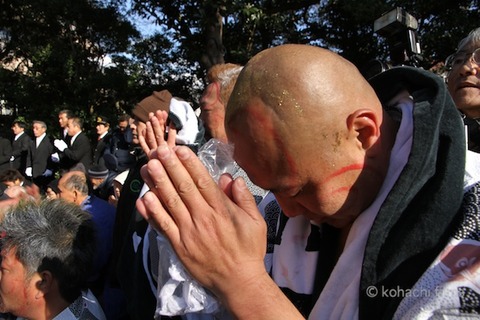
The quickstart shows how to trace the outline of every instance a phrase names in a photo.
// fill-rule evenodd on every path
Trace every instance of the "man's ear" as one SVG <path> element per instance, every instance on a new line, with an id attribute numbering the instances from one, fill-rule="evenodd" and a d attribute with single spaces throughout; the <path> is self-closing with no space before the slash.
<path id="1" fill-rule="evenodd" d="M 372 147 L 377 141 L 380 135 L 380 120 L 378 116 L 371 110 L 367 109 L 360 109 L 349 115 L 347 119 L 347 127 L 352 136 L 358 139 L 359 147 L 365 150 L 371 149 Z"/>
<path id="2" fill-rule="evenodd" d="M 36 282 L 36 287 L 38 290 L 35 296 L 37 299 L 42 297 L 48 293 L 52 290 L 53 278 L 53 276 L 51 272 L 47 270 L 40 272 L 37 274 L 38 279 Z"/>

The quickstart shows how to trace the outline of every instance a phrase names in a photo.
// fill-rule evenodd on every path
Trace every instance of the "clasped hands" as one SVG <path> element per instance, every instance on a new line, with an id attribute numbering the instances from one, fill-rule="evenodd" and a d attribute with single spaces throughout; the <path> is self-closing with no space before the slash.
<path id="1" fill-rule="evenodd" d="M 189 148 L 184 146 L 175 146 L 175 128 L 169 128 L 167 141 L 165 138 L 165 132 L 168 114 L 164 111 L 151 112 L 145 130 L 139 133 L 139 142 L 150 160 L 141 170 L 142 177 L 151 190 L 136 202 L 138 212 L 156 229 L 161 232 L 168 238 L 181 261 L 193 277 L 216 294 L 227 306 L 242 289 L 255 285 L 259 278 L 268 277 L 264 267 L 263 259 L 266 251 L 266 224 L 258 210 L 254 200 L 242 178 L 234 180 L 228 175 L 222 176 L 217 185 L 201 162 Z"/>

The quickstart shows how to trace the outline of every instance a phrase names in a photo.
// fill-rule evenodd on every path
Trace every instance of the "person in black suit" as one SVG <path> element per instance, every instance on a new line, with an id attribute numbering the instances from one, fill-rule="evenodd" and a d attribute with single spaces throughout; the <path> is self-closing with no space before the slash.
<path id="1" fill-rule="evenodd" d="M 50 157 L 54 150 L 53 145 L 50 140 L 46 135 L 47 125 L 42 121 L 34 120 L 32 127 L 35 140 L 30 145 L 27 161 L 27 167 L 25 172 L 27 176 L 32 178 L 34 183 L 40 188 L 42 192 L 45 192 L 48 184 L 54 178 L 53 175 L 54 167 Z"/>
<path id="2" fill-rule="evenodd" d="M 104 116 L 97 116 L 96 121 L 96 128 L 98 136 L 98 140 L 93 153 L 93 165 L 105 166 L 105 162 L 103 158 L 103 155 L 108 144 L 112 136 L 109 130 L 110 126 L 108 118 Z"/>
<path id="3" fill-rule="evenodd" d="M 32 141 L 30 137 L 25 133 L 26 123 L 20 120 L 15 120 L 13 123 L 11 128 L 14 134 L 12 142 L 12 156 L 10 160 L 11 162 L 11 168 L 18 170 L 21 174 L 25 176 L 26 163 L 29 147 Z"/>
<path id="4" fill-rule="evenodd" d="M 10 169 L 10 160 L 12 156 L 12 148 L 10 140 L 0 136 L 0 173 L 5 170 Z"/>
<path id="5" fill-rule="evenodd" d="M 85 174 L 90 167 L 92 162 L 91 147 L 89 139 L 82 131 L 83 121 L 78 117 L 73 117 L 68 120 L 68 134 L 71 138 L 69 146 L 65 141 L 58 139 L 54 140 L 54 146 L 60 151 L 52 155 L 52 160 L 59 162 L 60 172 L 72 171 L 73 169 L 83 171 Z"/>

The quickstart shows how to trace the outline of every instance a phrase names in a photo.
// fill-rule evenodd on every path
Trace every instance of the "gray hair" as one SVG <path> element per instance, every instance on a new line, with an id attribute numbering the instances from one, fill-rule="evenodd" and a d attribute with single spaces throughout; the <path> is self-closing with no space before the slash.
<path id="1" fill-rule="evenodd" d="M 76 190 L 82 194 L 83 195 L 88 195 L 89 191 L 88 184 L 86 176 L 83 172 L 79 171 L 73 174 L 66 179 L 65 178 L 64 186 L 66 189 L 71 191 Z"/>
<path id="2" fill-rule="evenodd" d="M 221 87 L 227 87 L 232 81 L 236 81 L 237 78 L 243 68 L 243 66 L 238 66 L 233 68 L 227 69 L 223 71 L 218 74 L 218 80 L 220 83 Z"/>
<path id="3" fill-rule="evenodd" d="M 45 122 L 44 121 L 36 120 L 35 120 L 31 123 L 36 124 L 38 124 L 43 128 L 47 129 L 47 126 Z"/>
<path id="4" fill-rule="evenodd" d="M 17 258 L 25 268 L 27 278 L 31 278 L 36 272 L 50 271 L 54 277 L 58 281 L 60 293 L 67 301 L 72 302 L 88 287 L 87 281 L 90 274 L 94 257 L 95 239 L 94 226 L 90 215 L 75 204 L 68 203 L 60 199 L 44 200 L 40 202 L 28 201 L 22 202 L 8 209 L 0 223 L 0 242 L 2 252 L 14 250 Z"/>
<path id="5" fill-rule="evenodd" d="M 480 27 L 479 27 L 475 29 L 474 29 L 464 38 L 460 41 L 458 45 L 457 52 L 461 50 L 466 46 L 475 43 L 480 43 Z"/>

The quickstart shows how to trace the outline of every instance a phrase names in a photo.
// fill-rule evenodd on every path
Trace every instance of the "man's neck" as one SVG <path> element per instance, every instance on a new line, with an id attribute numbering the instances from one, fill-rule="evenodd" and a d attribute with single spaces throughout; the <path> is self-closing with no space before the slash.
<path id="1" fill-rule="evenodd" d="M 55 317 L 67 308 L 69 307 L 70 303 L 64 299 L 63 298 L 58 292 L 50 292 L 45 295 L 45 308 L 44 313 L 45 317 L 42 319 L 49 320 L 55 318 Z"/>

